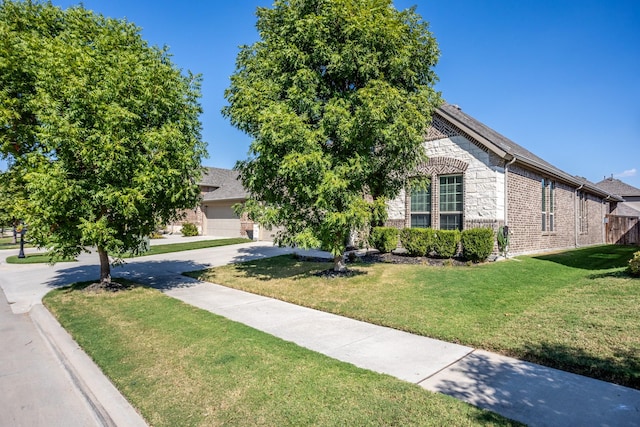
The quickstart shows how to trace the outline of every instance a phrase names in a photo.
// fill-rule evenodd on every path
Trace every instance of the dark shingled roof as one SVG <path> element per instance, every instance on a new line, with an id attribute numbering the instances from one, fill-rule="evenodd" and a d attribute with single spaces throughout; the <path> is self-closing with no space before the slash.
<path id="1" fill-rule="evenodd" d="M 542 172 L 572 185 L 577 188 L 581 186 L 586 190 L 604 197 L 609 196 L 618 199 L 610 192 L 583 178 L 571 175 L 554 166 L 508 138 L 504 136 L 463 112 L 458 106 L 445 103 L 435 112 L 446 120 L 457 126 L 491 151 L 506 161 L 512 161 L 515 157 L 515 162 Z"/>
<path id="2" fill-rule="evenodd" d="M 596 184 L 600 188 L 610 193 L 623 197 L 640 197 L 640 189 L 627 184 L 618 179 L 612 177 L 606 178 Z"/>
<path id="3" fill-rule="evenodd" d="M 199 183 L 200 186 L 216 187 L 212 191 L 206 192 L 203 196 L 203 201 L 212 201 L 231 200 L 246 199 L 248 194 L 239 179 L 239 175 L 237 171 L 226 169 L 207 167 Z"/>

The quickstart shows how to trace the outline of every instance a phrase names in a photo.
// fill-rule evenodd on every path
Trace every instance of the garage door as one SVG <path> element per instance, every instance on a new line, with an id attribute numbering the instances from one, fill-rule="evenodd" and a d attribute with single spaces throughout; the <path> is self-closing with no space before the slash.
<path id="1" fill-rule="evenodd" d="M 214 204 L 208 203 L 204 208 L 205 215 L 207 219 L 206 235 L 220 237 L 241 237 L 241 226 L 240 219 L 234 212 L 230 204 Z"/>

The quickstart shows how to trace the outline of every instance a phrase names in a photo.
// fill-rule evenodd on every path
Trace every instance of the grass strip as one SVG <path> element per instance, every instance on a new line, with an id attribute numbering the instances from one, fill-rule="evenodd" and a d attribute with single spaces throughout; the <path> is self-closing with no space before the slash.
<path id="1" fill-rule="evenodd" d="M 245 238 L 227 238 L 229 239 L 206 240 L 179 243 L 152 245 L 149 250 L 140 256 L 154 255 L 191 250 L 216 247 L 230 245 L 246 243 L 252 242 L 252 240 Z"/>
<path id="2" fill-rule="evenodd" d="M 304 262 L 288 256 L 258 260 L 191 273 L 192 277 L 368 322 L 499 353 L 540 364 L 640 389 L 640 323 L 637 316 L 640 303 L 640 280 L 629 277 L 624 270 L 636 247 L 622 246 L 598 246 L 548 255 L 519 257 L 508 261 L 464 267 L 433 267 L 424 265 L 356 264 L 351 268 L 357 273 L 350 277 L 328 279 L 313 274 L 331 267 L 325 263 Z"/>
<path id="3" fill-rule="evenodd" d="M 20 245 L 19 241 L 19 237 L 17 238 L 18 242 L 14 244 L 13 242 L 13 238 L 11 237 L 4 237 L 0 238 L 0 250 L 4 250 L 19 249 Z M 28 248 L 33 247 L 32 245 L 26 242 L 25 242 L 23 247 Z"/>
<path id="4" fill-rule="evenodd" d="M 71 258 L 52 258 L 49 253 L 35 253 L 33 254 L 25 254 L 25 258 L 20 258 L 16 255 L 13 255 L 6 258 L 6 262 L 9 264 L 24 264 L 47 263 L 51 263 L 52 261 L 59 262 L 74 262 L 78 260 Z"/>
<path id="5" fill-rule="evenodd" d="M 449 397 L 432 393 L 412 384 L 343 363 L 165 296 L 157 291 L 140 286 L 128 291 L 113 293 L 89 293 L 70 288 L 52 291 L 44 299 L 44 303 L 150 424 L 156 426 L 201 426 L 208 425 L 253 426 L 343 426 L 347 425 L 368 426 L 392 425 L 413 426 L 465 426 L 486 425 L 505 426 L 518 424 L 490 412 L 479 409 Z"/>
<path id="6" fill-rule="evenodd" d="M 134 257 L 154 255 L 192 250 L 215 247 L 238 244 L 247 243 L 253 241 L 245 238 L 228 238 L 230 239 L 207 240 L 179 243 L 155 245 L 150 247 L 149 251 Z M 6 259 L 7 263 L 18 264 L 49 263 L 52 259 L 48 253 L 40 253 L 36 254 L 29 254 L 24 258 L 19 258 L 17 256 L 11 256 Z M 77 261 L 72 258 L 65 258 L 61 259 L 56 259 L 55 262 L 66 262 Z M 132 258 L 135 256 L 127 255 L 122 258 Z"/>

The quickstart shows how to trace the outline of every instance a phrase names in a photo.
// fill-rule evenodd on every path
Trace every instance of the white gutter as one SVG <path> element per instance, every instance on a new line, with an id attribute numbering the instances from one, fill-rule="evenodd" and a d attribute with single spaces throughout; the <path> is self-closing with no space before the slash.
<path id="1" fill-rule="evenodd" d="M 576 249 L 579 246 L 578 239 L 579 232 L 578 227 L 579 203 L 579 200 L 578 195 L 579 191 L 584 187 L 584 183 L 578 187 L 574 193 L 574 218 L 575 232 L 574 230 L 575 245 Z"/>

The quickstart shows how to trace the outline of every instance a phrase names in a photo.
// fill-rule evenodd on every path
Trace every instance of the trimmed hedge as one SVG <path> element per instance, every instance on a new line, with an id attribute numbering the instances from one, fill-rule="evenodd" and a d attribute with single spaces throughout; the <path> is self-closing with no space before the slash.
<path id="1" fill-rule="evenodd" d="M 447 258 L 451 258 L 458 252 L 458 248 L 460 241 L 460 231 L 456 230 L 439 230 L 434 233 L 433 244 L 433 249 L 438 257 Z"/>
<path id="2" fill-rule="evenodd" d="M 629 262 L 628 271 L 631 275 L 636 277 L 640 277 L 640 251 L 634 253 L 633 257 Z"/>
<path id="3" fill-rule="evenodd" d="M 181 232 L 183 236 L 187 237 L 196 236 L 199 234 L 198 231 L 197 226 L 192 223 L 186 222 L 182 224 Z"/>
<path id="4" fill-rule="evenodd" d="M 427 228 L 405 228 L 400 231 L 400 241 L 403 246 L 411 256 L 424 256 L 433 250 L 433 242 L 434 230 Z"/>
<path id="5" fill-rule="evenodd" d="M 493 251 L 494 241 L 494 233 L 492 229 L 488 228 L 475 228 L 462 231 L 461 236 L 461 240 L 463 251 L 463 256 L 467 259 L 473 262 L 478 262 L 485 261 Z"/>
<path id="6" fill-rule="evenodd" d="M 371 232 L 369 239 L 369 244 L 373 247 L 377 249 L 382 253 L 386 253 L 390 252 L 396 248 L 398 244 L 399 230 L 395 228 L 391 227 L 374 227 Z"/>

